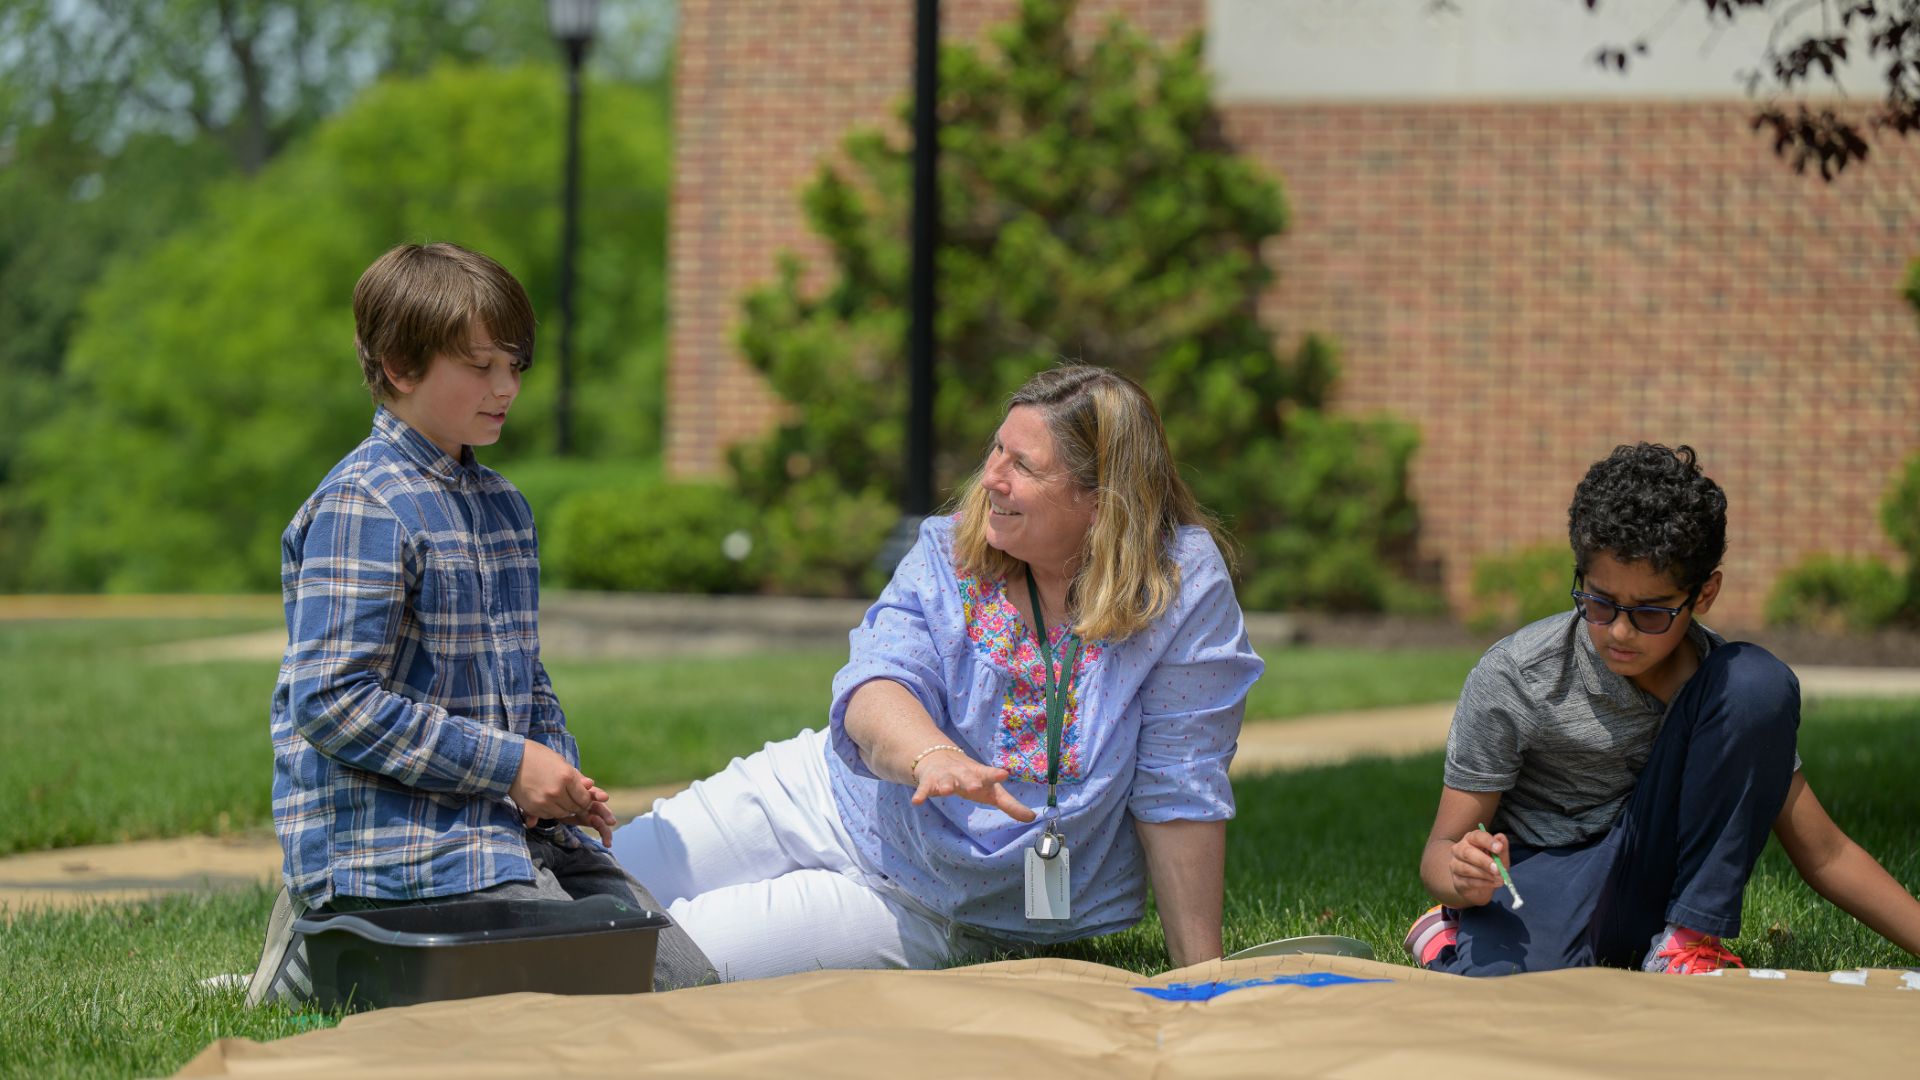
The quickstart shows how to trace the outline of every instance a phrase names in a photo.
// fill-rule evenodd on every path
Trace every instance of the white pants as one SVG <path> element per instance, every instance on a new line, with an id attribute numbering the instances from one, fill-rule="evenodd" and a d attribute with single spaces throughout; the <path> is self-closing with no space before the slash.
<path id="1" fill-rule="evenodd" d="M 653 811 L 616 830 L 612 850 L 624 868 L 640 880 L 710 959 L 724 981 L 736 981 L 822 969 L 929 968 L 986 955 L 993 946 L 919 905 L 864 867 L 840 818 L 831 792 L 824 733 L 808 730 L 731 763 L 725 770 L 654 806 Z"/>

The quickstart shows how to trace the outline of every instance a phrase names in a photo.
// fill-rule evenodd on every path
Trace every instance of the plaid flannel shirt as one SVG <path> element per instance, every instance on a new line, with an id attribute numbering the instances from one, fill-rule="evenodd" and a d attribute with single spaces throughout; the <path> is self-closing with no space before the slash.
<path id="1" fill-rule="evenodd" d="M 534 877 L 518 809 L 506 798 L 530 737 L 578 764 L 577 749 L 538 654 L 538 544 L 531 513 L 522 495 L 502 476 L 475 463 L 469 448 L 458 462 L 382 407 L 369 437 L 333 469 L 297 513 L 283 535 L 283 589 L 289 640 L 270 710 L 275 762 L 273 810 L 289 890 L 312 907 L 338 894 L 391 900 L 449 896 Z"/>

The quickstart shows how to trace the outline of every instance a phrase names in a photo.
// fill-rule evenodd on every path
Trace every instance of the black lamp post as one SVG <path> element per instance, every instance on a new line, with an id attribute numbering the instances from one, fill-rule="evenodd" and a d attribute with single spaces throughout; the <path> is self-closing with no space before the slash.
<path id="1" fill-rule="evenodd" d="M 579 139 L 581 104 L 581 68 L 595 36 L 599 0 L 548 0 L 549 27 L 566 56 L 568 105 L 566 147 L 563 186 L 563 222 L 560 264 L 559 297 L 561 323 L 556 398 L 556 452 L 563 457 L 571 452 L 571 370 L 574 315 L 573 297 L 578 203 Z"/>
<path id="2" fill-rule="evenodd" d="M 911 220 L 910 322 L 908 331 L 909 407 L 906 419 L 908 448 L 901 519 L 879 555 L 880 569 L 890 574 L 915 541 L 921 521 L 934 511 L 934 434 L 933 430 L 936 288 L 940 224 L 938 177 L 938 100 L 939 0 L 917 0 L 915 26 L 912 211 Z"/>
<path id="3" fill-rule="evenodd" d="M 938 179 L 938 100 L 939 0 L 918 0 L 916 12 L 915 83 L 913 134 L 913 194 L 911 236 L 911 319 L 909 335 L 910 398 L 905 513 L 911 517 L 924 517 L 934 510 L 933 460 L 934 454 L 933 421 L 937 253 L 941 239 Z"/>

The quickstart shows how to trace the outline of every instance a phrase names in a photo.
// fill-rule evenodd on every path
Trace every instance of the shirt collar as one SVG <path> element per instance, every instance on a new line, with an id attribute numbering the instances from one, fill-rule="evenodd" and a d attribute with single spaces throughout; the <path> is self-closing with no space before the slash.
<path id="1" fill-rule="evenodd" d="M 461 457 L 457 460 L 382 405 L 377 408 L 372 432 L 398 449 L 408 460 L 434 476 L 451 483 L 458 483 L 473 476 L 478 464 L 471 446 L 463 446 Z"/>
<path id="2" fill-rule="evenodd" d="M 1579 641 L 1573 652 L 1585 686 L 1589 693 L 1622 702 L 1640 702 L 1658 710 L 1664 708 L 1653 695 L 1641 689 L 1628 678 L 1612 671 L 1599 656 L 1581 616 L 1576 612 L 1572 614 L 1570 630 Z M 1703 663 L 1718 642 L 1717 636 L 1696 619 L 1690 619 L 1686 632 Z"/>

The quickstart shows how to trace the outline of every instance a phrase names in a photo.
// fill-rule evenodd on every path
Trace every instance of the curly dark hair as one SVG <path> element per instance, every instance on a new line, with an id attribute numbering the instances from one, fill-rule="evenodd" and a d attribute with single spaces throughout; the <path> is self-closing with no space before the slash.
<path id="1" fill-rule="evenodd" d="M 1725 554 L 1727 500 L 1721 488 L 1701 472 L 1693 448 L 1643 443 L 1617 446 L 1608 458 L 1593 464 L 1577 487 L 1568 512 L 1569 537 L 1579 575 L 1584 578 L 1595 554 L 1606 553 L 1623 563 L 1646 562 L 1658 573 L 1671 573 L 1677 585 L 1691 593 L 1705 584 Z"/>

